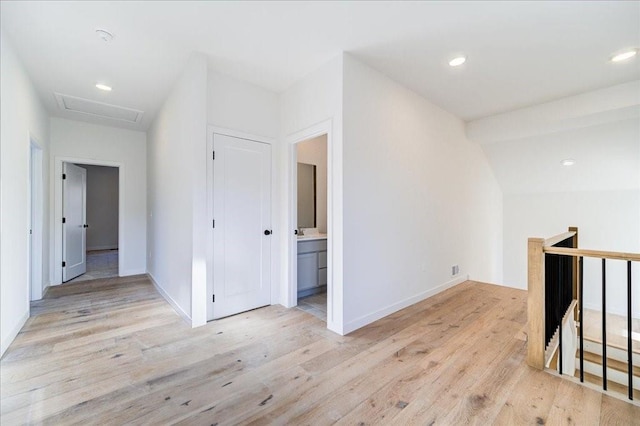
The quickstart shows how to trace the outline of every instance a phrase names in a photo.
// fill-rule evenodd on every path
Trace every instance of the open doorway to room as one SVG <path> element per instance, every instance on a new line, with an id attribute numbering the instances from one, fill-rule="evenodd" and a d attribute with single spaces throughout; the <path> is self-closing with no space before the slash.
<path id="1" fill-rule="evenodd" d="M 65 166 L 71 170 L 71 165 L 85 175 L 84 188 L 63 184 L 63 224 L 63 256 L 66 265 L 63 269 L 63 281 L 72 283 L 112 277 L 118 277 L 119 271 L 119 167 L 74 163 L 66 163 Z M 70 180 L 72 174 L 68 172 L 66 181 Z M 66 225 L 73 229 L 65 229 Z"/>
<path id="2" fill-rule="evenodd" d="M 294 184 L 296 199 L 297 225 L 296 229 L 297 241 L 296 261 L 297 307 L 327 322 L 327 293 L 328 273 L 327 253 L 328 227 L 327 223 L 328 213 L 328 184 L 327 163 L 328 157 L 327 134 L 318 136 L 296 143 L 295 148 L 296 166 L 294 174 Z"/>

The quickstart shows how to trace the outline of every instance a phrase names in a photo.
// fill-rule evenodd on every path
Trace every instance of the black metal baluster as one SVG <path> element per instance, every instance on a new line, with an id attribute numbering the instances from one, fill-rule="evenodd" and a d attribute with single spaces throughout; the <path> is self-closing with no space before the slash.
<path id="1" fill-rule="evenodd" d="M 627 261 L 627 333 L 628 337 L 627 340 L 628 362 L 628 396 L 630 400 L 633 400 L 633 371 L 632 348 L 632 290 L 631 265 L 631 261 Z"/>
<path id="2" fill-rule="evenodd" d="M 584 346 L 583 331 L 584 327 L 583 316 L 583 257 L 579 257 L 579 296 L 578 294 L 579 299 L 578 304 L 579 312 L 580 334 L 579 339 L 580 337 L 580 360 L 579 358 L 580 366 L 580 381 L 584 383 Z"/>
<path id="3" fill-rule="evenodd" d="M 603 258 L 602 261 L 602 356 L 603 378 L 603 390 L 607 391 L 607 360 L 606 337 L 606 259 Z"/>

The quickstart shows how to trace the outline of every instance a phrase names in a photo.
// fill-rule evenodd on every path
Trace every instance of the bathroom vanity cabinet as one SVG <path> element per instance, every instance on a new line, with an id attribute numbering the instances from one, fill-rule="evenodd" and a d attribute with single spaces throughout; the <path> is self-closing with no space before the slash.
<path id="1" fill-rule="evenodd" d="M 297 243 L 298 247 L 297 262 L 297 270 L 298 298 L 307 296 L 325 291 L 327 282 L 327 241 L 326 237 L 319 237 L 310 239 L 299 239 Z"/>

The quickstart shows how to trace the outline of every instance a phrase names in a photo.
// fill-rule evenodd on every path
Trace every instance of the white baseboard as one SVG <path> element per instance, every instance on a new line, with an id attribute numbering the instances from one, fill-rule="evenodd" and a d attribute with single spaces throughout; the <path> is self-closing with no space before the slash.
<path id="1" fill-rule="evenodd" d="M 147 274 L 147 271 L 144 269 L 129 269 L 131 270 L 126 270 L 121 273 L 119 273 L 119 276 L 122 277 L 136 275 Z"/>
<path id="2" fill-rule="evenodd" d="M 30 314 L 29 310 L 27 310 L 20 319 L 16 325 L 6 337 L 2 339 L 0 346 L 0 357 L 2 357 L 7 349 L 8 349 L 11 343 L 13 342 L 28 319 Z"/>
<path id="3" fill-rule="evenodd" d="M 51 287 L 51 285 L 52 284 L 48 283 L 44 285 L 43 286 L 42 293 L 42 297 L 43 299 L 46 295 L 48 291 Z"/>
<path id="4" fill-rule="evenodd" d="M 192 320 L 190 316 L 185 312 L 182 309 L 157 282 L 151 273 L 147 272 L 148 275 L 152 283 L 158 292 L 172 307 L 179 316 L 190 326 L 192 325 Z"/>
<path id="5" fill-rule="evenodd" d="M 87 251 L 108 250 L 114 250 L 118 249 L 118 245 L 106 245 L 104 246 L 95 246 L 87 247 L 86 250 Z"/>
<path id="6" fill-rule="evenodd" d="M 345 335 L 384 317 L 426 299 L 463 282 L 469 279 L 469 275 L 464 275 L 444 283 L 438 286 L 388 306 L 372 313 L 365 315 L 347 323 L 344 326 L 344 335 Z"/>

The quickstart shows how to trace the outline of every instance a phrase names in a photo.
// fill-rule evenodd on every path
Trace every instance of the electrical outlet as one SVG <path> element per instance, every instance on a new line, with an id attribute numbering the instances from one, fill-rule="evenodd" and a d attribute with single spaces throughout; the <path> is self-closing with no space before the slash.
<path id="1" fill-rule="evenodd" d="M 451 268 L 451 275 L 454 276 L 458 275 L 459 273 L 459 265 L 453 265 Z"/>

